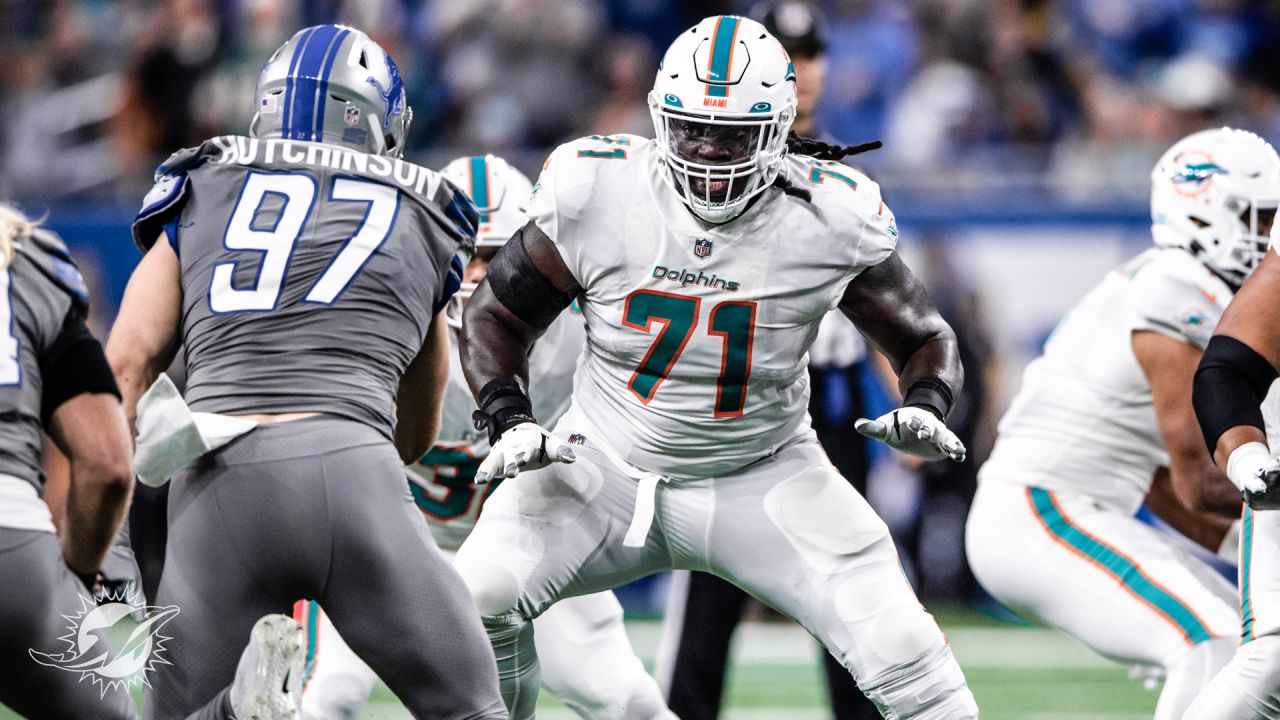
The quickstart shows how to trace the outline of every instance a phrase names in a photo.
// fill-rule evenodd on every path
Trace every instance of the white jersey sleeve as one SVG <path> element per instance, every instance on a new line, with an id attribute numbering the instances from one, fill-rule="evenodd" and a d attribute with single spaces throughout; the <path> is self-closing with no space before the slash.
<path id="1" fill-rule="evenodd" d="M 884 202 L 879 185 L 858 170 L 837 161 L 823 161 L 804 157 L 796 159 L 808 162 L 801 171 L 806 173 L 814 205 L 828 216 L 831 229 L 838 234 L 847 236 L 847 244 L 850 254 L 844 259 L 854 275 L 887 259 L 897 246 L 899 234 L 894 215 Z"/>
<path id="2" fill-rule="evenodd" d="M 642 138 L 626 135 L 612 135 L 581 138 L 559 146 L 549 156 L 534 187 L 528 215 L 556 246 L 568 269 L 582 287 L 588 287 L 592 280 L 589 262 L 581 242 L 585 235 L 572 231 L 591 201 L 596 187 L 596 177 L 603 161 L 624 160 L 633 145 L 647 142 Z"/>
<path id="3" fill-rule="evenodd" d="M 1165 255 L 1156 255 L 1160 260 L 1143 264 L 1134 270 L 1131 295 L 1133 299 L 1132 331 L 1151 331 L 1185 342 L 1203 350 L 1206 346 L 1232 294 L 1229 287 L 1198 263 L 1168 262 Z"/>

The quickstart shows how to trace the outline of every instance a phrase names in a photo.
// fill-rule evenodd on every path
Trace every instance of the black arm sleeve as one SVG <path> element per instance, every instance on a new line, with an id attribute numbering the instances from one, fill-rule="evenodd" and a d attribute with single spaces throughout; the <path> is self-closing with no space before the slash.
<path id="1" fill-rule="evenodd" d="M 503 246 L 490 263 L 485 279 L 500 302 L 514 315 L 529 325 L 539 329 L 546 329 L 580 292 L 580 288 L 575 287 L 565 291 L 558 290 L 538 269 L 524 245 L 524 227 L 514 237 Z"/>
<path id="2" fill-rule="evenodd" d="M 1266 432 L 1260 407 L 1277 372 L 1268 361 L 1247 345 L 1232 337 L 1215 335 L 1211 339 L 1196 371 L 1193 388 L 1193 405 L 1207 446 L 1211 454 L 1215 452 L 1220 436 L 1229 429 L 1243 425 L 1254 426 Z"/>
<path id="3" fill-rule="evenodd" d="M 43 422 L 47 425 L 52 415 L 61 404 L 81 394 L 90 393 L 108 393 L 120 398 L 120 392 L 102 346 L 87 327 L 83 314 L 74 309 L 67 314 L 59 335 L 39 359 L 43 387 L 41 413 Z"/>

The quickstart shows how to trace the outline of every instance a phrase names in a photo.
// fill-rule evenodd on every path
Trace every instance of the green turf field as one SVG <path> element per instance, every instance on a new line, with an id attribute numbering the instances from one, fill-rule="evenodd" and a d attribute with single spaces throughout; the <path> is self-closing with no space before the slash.
<path id="1" fill-rule="evenodd" d="M 1101 659 L 1066 636 L 1051 630 L 1008 625 L 969 611 L 939 612 L 939 617 L 976 696 L 985 720 L 1134 720 L 1151 717 L 1157 694 L 1128 679 L 1127 669 Z M 825 691 L 821 684 L 818 649 L 809 636 L 792 624 L 777 622 L 745 623 L 735 639 L 735 663 L 730 676 L 726 720 L 817 720 L 829 717 L 825 709 Z M 410 717 L 385 687 L 379 686 L 361 718 L 397 720 Z M 661 624 L 656 621 L 628 622 L 634 645 L 647 663 L 653 659 Z M 564 720 L 577 717 L 544 693 L 538 708 L 541 720 Z M 17 717 L 0 706 L 0 720 Z"/>
<path id="2" fill-rule="evenodd" d="M 965 671 L 985 720 L 1133 720 L 1152 717 L 1157 694 L 1128 679 L 1127 669 L 1101 659 L 1066 636 L 1050 630 L 1009 625 L 969 612 L 940 613 L 940 620 Z M 735 664 L 731 672 L 726 720 L 816 720 L 828 718 L 817 647 L 810 637 L 795 625 L 780 623 L 751 623 L 744 626 L 735 639 Z M 381 687 L 361 718 L 388 720 L 410 717 L 385 689 Z M 660 624 L 653 622 L 633 622 L 628 624 L 636 649 L 648 663 L 653 658 Z M 541 720 L 567 720 L 576 716 L 544 693 L 538 710 Z"/>

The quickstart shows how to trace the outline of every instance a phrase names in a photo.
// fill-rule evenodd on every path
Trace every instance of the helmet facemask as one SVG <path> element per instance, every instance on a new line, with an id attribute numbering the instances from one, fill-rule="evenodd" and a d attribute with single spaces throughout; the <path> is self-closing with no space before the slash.
<path id="1" fill-rule="evenodd" d="M 786 136 L 794 116 L 794 108 L 788 105 L 777 112 L 742 115 L 691 112 L 670 107 L 659 101 L 654 92 L 649 99 L 656 135 L 656 147 L 668 170 L 663 176 L 692 212 L 708 222 L 721 223 L 729 221 L 744 211 L 751 199 L 771 185 L 780 169 L 786 149 Z"/>
<path id="2" fill-rule="evenodd" d="M 1239 196 L 1228 196 L 1222 204 L 1226 210 L 1236 215 L 1238 222 L 1226 230 L 1226 237 L 1222 239 L 1224 246 L 1213 266 L 1233 284 L 1239 286 L 1243 283 L 1264 257 L 1269 245 L 1269 238 L 1280 200 L 1261 200 L 1253 201 Z"/>

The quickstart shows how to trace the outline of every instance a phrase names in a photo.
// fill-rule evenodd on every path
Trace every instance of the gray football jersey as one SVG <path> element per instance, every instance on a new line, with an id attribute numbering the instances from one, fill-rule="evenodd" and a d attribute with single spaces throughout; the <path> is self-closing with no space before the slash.
<path id="1" fill-rule="evenodd" d="M 439 175 L 412 163 L 319 143 L 221 136 L 172 156 L 157 172 L 157 181 L 134 225 L 135 240 L 145 249 L 164 233 L 179 257 L 183 292 L 182 333 L 188 367 L 187 401 L 194 410 L 224 413 L 321 412 L 368 423 L 391 438 L 395 420 L 395 395 L 401 375 L 422 346 L 429 324 L 459 285 L 462 253 L 470 252 L 477 214 L 467 198 Z"/>
<path id="2" fill-rule="evenodd" d="M 50 232 L 38 228 L 32 236 L 21 238 L 15 243 L 15 254 L 8 268 L 0 270 L 0 472 L 31 482 L 40 491 L 44 480 L 41 461 L 43 448 L 41 405 L 43 385 L 40 360 L 59 336 L 69 312 L 74 308 L 83 313 L 88 311 L 88 292 L 62 241 Z"/>

